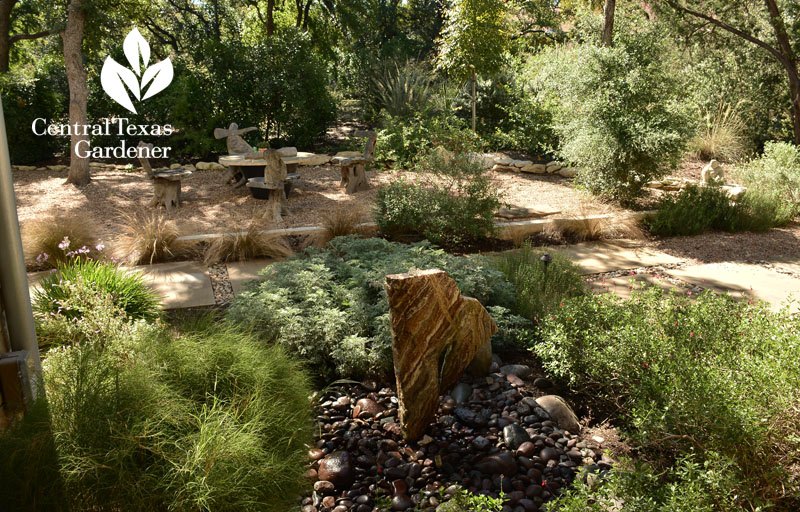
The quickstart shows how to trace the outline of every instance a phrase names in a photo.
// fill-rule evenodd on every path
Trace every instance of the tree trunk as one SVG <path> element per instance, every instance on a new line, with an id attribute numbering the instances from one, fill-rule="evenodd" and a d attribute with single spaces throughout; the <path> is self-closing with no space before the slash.
<path id="1" fill-rule="evenodd" d="M 616 0 L 605 0 L 604 9 L 604 21 L 601 38 L 601 42 L 604 46 L 613 47 L 613 30 Z"/>
<path id="2" fill-rule="evenodd" d="M 274 31 L 274 16 L 275 0 L 268 0 L 267 7 L 267 16 L 266 21 L 267 35 L 269 36 L 273 35 Z"/>
<path id="3" fill-rule="evenodd" d="M 87 109 L 88 93 L 87 76 L 83 65 L 82 42 L 86 19 L 86 15 L 80 0 L 71 0 L 68 6 L 68 14 L 66 27 L 62 35 L 66 73 L 69 87 L 69 122 L 74 128 L 77 123 L 78 129 L 87 124 Z M 84 186 L 90 181 L 89 168 L 89 158 L 78 158 L 77 151 L 79 143 L 86 141 L 83 145 L 83 150 L 88 150 L 89 137 L 77 130 L 71 134 L 71 153 L 69 173 L 66 183 L 70 183 L 78 186 Z"/>
<path id="4" fill-rule="evenodd" d="M 476 132 L 476 73 L 473 67 L 472 74 L 472 128 L 473 132 Z"/>
<path id="5" fill-rule="evenodd" d="M 304 16 L 302 25 L 302 29 L 305 31 L 309 30 L 308 29 L 309 15 L 310 8 L 313 2 L 313 0 L 307 0 L 307 2 L 304 9 Z"/>
<path id="6" fill-rule="evenodd" d="M 9 56 L 11 44 L 10 39 L 10 17 L 12 9 L 17 0 L 0 0 L 0 72 L 7 72 L 9 69 Z"/>
<path id="7" fill-rule="evenodd" d="M 800 82 L 798 82 L 798 66 L 788 36 L 781 13 L 775 0 L 765 0 L 770 16 L 770 23 L 773 28 L 781 52 L 786 58 L 788 62 L 787 76 L 789 81 L 792 109 L 793 126 L 796 144 L 800 145 Z"/>

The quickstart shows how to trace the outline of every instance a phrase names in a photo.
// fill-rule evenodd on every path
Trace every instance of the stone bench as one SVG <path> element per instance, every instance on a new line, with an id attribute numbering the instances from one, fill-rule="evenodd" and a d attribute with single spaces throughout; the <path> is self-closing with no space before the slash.
<path id="1" fill-rule="evenodd" d="M 181 180 L 186 177 L 191 176 L 192 172 L 181 167 L 167 170 L 153 171 L 148 158 L 138 158 L 149 178 L 153 179 L 154 195 L 150 205 L 156 207 L 164 206 L 168 212 L 181 206 Z M 148 149 L 148 154 L 153 149 L 153 144 L 146 144 L 140 141 L 138 147 Z"/>

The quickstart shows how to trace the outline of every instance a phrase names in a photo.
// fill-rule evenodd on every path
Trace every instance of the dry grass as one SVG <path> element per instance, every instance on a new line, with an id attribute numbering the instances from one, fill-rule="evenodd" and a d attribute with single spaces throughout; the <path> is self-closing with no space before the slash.
<path id="1" fill-rule="evenodd" d="M 368 233 L 369 229 L 359 225 L 363 223 L 365 215 L 365 207 L 354 206 L 353 208 L 330 210 L 324 215 L 322 225 L 324 231 L 318 234 L 313 237 L 310 244 L 319 247 L 324 247 L 328 242 L 337 237 L 351 235 L 364 235 Z"/>
<path id="2" fill-rule="evenodd" d="M 721 161 L 730 162 L 741 160 L 748 156 L 752 151 L 751 143 L 746 135 L 747 126 L 739 115 L 737 111 L 741 104 L 733 105 L 720 104 L 716 112 L 706 112 L 698 132 L 689 144 L 690 151 L 694 156 L 703 160 L 717 159 Z"/>
<path id="3" fill-rule="evenodd" d="M 168 220 L 161 212 L 145 211 L 133 212 L 135 213 L 121 212 L 123 230 L 125 234 L 116 246 L 120 258 L 133 264 L 151 264 L 168 260 L 176 256 L 177 250 L 176 240 L 179 236 L 179 232 L 174 221 Z"/>
<path id="4" fill-rule="evenodd" d="M 264 233 L 264 227 L 254 222 L 249 225 L 247 231 L 233 234 L 226 234 L 210 243 L 205 252 L 203 261 L 207 264 L 213 264 L 232 261 L 242 261 L 264 257 L 273 258 L 286 258 L 293 254 L 292 248 L 284 236 Z"/>
<path id="5" fill-rule="evenodd" d="M 83 219 L 76 216 L 47 216 L 27 222 L 22 231 L 22 239 L 26 262 L 31 269 L 41 269 L 54 268 L 57 262 L 65 260 L 68 252 L 85 248 L 89 250 L 88 256 L 97 255 L 97 241 L 92 232 L 92 226 Z M 68 246 L 64 248 L 58 246 L 68 241 Z"/>
<path id="6" fill-rule="evenodd" d="M 620 215 L 610 206 L 601 206 L 584 204 L 580 206 L 578 213 L 558 220 L 545 228 L 544 232 L 546 236 L 558 239 L 566 239 L 572 241 L 589 241 L 611 239 L 625 239 L 642 240 L 646 239 L 645 232 L 638 220 L 628 216 Z"/>

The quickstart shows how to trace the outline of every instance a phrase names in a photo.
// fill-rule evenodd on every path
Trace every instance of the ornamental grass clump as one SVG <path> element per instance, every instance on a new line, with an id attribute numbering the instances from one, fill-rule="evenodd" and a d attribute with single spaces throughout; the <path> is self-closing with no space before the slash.
<path id="1" fill-rule="evenodd" d="M 87 299 L 93 295 L 108 296 L 115 307 L 120 309 L 125 316 L 133 320 L 142 319 L 153 321 L 159 316 L 159 300 L 144 282 L 140 274 L 122 269 L 112 263 L 76 258 L 58 263 L 57 268 L 38 282 L 33 297 L 34 311 L 40 315 L 58 314 L 68 318 L 77 318 L 85 313 L 89 303 Z"/>
<path id="2" fill-rule="evenodd" d="M 800 318 L 786 310 L 771 312 L 767 305 L 708 292 L 695 296 L 674 292 L 666 293 L 655 287 L 622 299 L 611 296 L 586 296 L 566 301 L 539 325 L 539 341 L 532 346 L 548 373 L 568 384 L 575 393 L 589 396 L 594 405 L 616 411 L 629 434 L 655 462 L 660 473 L 683 455 L 693 454 L 692 460 L 701 464 L 710 477 L 724 466 L 730 484 L 713 492 L 730 491 L 730 495 L 711 496 L 713 503 L 729 503 L 752 511 L 769 503 L 790 511 L 800 495 L 800 456 L 800 439 L 796 436 L 800 428 Z"/>
<path id="3" fill-rule="evenodd" d="M 107 294 L 88 294 L 82 315 L 68 318 L 60 313 L 39 317 L 37 329 L 50 335 L 52 348 L 46 354 L 43 365 L 48 411 L 28 417 L 19 428 L 0 436 L 0 481 L 0 501 L 11 510 L 143 510 L 261 510 L 279 512 L 291 509 L 307 483 L 303 476 L 308 442 L 312 441 L 309 379 L 280 346 L 268 345 L 218 320 L 209 327 L 176 334 L 161 323 L 129 319 Z"/>
<path id="4" fill-rule="evenodd" d="M 91 224 L 73 214 L 60 217 L 48 216 L 28 222 L 22 228 L 22 239 L 27 265 L 33 269 L 46 269 L 55 268 L 59 263 L 76 256 L 84 258 L 101 258 L 104 246 L 100 244 L 92 233 Z"/>
<path id="5" fill-rule="evenodd" d="M 516 293 L 513 312 L 536 324 L 567 299 L 584 295 L 588 293 L 580 268 L 560 253 L 547 254 L 551 258 L 548 263 L 542 261 L 545 251 L 531 246 L 529 242 L 525 242 L 520 248 L 504 252 L 492 258 L 492 266 L 501 271 L 513 285 Z"/>

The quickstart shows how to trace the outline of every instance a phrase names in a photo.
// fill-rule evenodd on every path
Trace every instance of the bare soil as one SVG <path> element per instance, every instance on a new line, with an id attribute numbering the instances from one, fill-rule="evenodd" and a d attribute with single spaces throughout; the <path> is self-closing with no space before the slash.
<path id="1" fill-rule="evenodd" d="M 154 188 L 143 172 L 108 169 L 92 169 L 92 183 L 80 189 L 64 183 L 67 174 L 50 170 L 14 172 L 14 181 L 20 222 L 23 226 L 35 218 L 77 216 L 94 226 L 96 238 L 110 244 L 122 235 L 122 214 L 138 211 L 152 211 L 149 205 Z M 222 172 L 197 170 L 182 182 L 182 207 L 169 213 L 162 209 L 166 217 L 175 221 L 182 235 L 220 233 L 243 230 L 252 222 L 259 222 L 266 203 L 253 198 L 246 187 L 235 189 L 222 183 Z M 379 187 L 402 175 L 404 171 L 369 171 L 369 178 L 373 188 L 349 196 L 339 187 L 340 173 L 338 167 L 327 165 L 314 167 L 300 167 L 301 178 L 289 199 L 290 214 L 278 227 L 291 227 L 319 225 L 325 217 L 338 209 L 358 210 L 364 222 L 371 221 L 370 211 Z M 572 187 L 570 180 L 557 176 L 516 173 L 493 173 L 492 179 L 502 193 L 505 203 L 531 208 L 542 207 L 558 210 L 564 215 L 588 215 L 599 211 L 606 212 L 611 209 Z"/>

